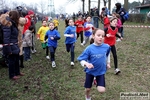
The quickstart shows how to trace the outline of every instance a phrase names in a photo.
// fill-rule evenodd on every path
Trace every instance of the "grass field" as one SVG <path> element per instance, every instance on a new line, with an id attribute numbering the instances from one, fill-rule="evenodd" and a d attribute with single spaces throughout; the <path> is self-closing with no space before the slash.
<path id="1" fill-rule="evenodd" d="M 17 81 L 13 81 L 8 78 L 8 68 L 4 67 L 0 67 L 0 100 L 85 100 L 84 91 L 84 86 L 83 88 L 85 76 L 84 70 L 76 59 L 74 68 L 70 66 L 70 54 L 66 52 L 65 48 L 63 32 L 64 32 L 65 26 L 64 22 L 60 21 L 59 29 L 61 36 L 58 47 L 56 51 L 56 62 L 57 68 L 51 68 L 51 62 L 45 58 L 45 50 L 42 49 L 40 42 L 36 40 L 36 45 L 37 53 L 32 54 L 32 61 L 23 63 L 25 64 L 25 68 L 21 69 L 21 72 L 23 72 L 26 74 Z M 117 42 L 116 46 L 117 50 L 118 60 L 118 66 L 121 70 L 121 75 L 114 75 L 114 69 L 112 55 L 111 58 L 111 68 L 106 74 L 106 93 L 102 94 L 98 93 L 96 89 L 95 85 L 93 85 L 91 94 L 92 96 L 92 100 L 120 100 L 120 92 L 150 92 L 150 34 L 150 29 L 144 28 L 124 28 L 124 38 L 122 42 Z M 85 47 L 80 46 L 80 41 L 78 40 L 76 44 L 75 51 L 75 60 L 85 48 Z M 38 23 L 36 28 L 40 28 L 40 23 Z M 127 24 L 131 24 L 133 23 L 125 23 Z M 144 100 L 143 98 L 138 100 Z"/>

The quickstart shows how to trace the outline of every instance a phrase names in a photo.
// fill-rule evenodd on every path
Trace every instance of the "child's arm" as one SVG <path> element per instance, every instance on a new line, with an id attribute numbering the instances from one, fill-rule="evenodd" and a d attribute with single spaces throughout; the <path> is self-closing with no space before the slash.
<path id="1" fill-rule="evenodd" d="M 40 36 L 42 28 L 40 26 L 40 28 L 37 33 L 37 39 L 40 39 Z"/>
<path id="2" fill-rule="evenodd" d="M 81 59 L 80 64 L 84 67 L 90 68 L 88 69 L 94 68 L 93 64 L 89 63 L 84 60 L 82 60 Z"/>
<path id="3" fill-rule="evenodd" d="M 55 31 L 57 32 L 55 37 L 54 35 L 54 39 L 56 40 L 59 40 L 60 39 L 60 35 L 58 31 Z"/>
<path id="4" fill-rule="evenodd" d="M 74 37 L 74 34 L 67 34 L 70 32 L 68 27 L 67 27 L 64 33 L 64 36 L 67 37 Z"/>
<path id="5" fill-rule="evenodd" d="M 108 69 L 111 68 L 110 63 L 110 54 L 109 52 L 107 59 L 107 67 Z"/>

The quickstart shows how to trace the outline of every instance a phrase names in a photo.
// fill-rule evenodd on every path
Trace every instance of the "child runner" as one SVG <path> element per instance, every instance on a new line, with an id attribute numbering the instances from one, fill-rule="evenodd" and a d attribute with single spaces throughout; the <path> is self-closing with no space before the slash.
<path id="1" fill-rule="evenodd" d="M 51 59 L 52 63 L 52 67 L 56 67 L 55 60 L 55 53 L 57 46 L 57 40 L 61 39 L 60 38 L 60 35 L 58 31 L 56 30 L 53 22 L 50 22 L 49 25 L 49 29 L 46 33 L 45 37 L 45 41 L 48 39 L 47 43 L 50 51 Z"/>
<path id="2" fill-rule="evenodd" d="M 46 32 L 50 29 L 49 28 L 47 25 L 47 21 L 46 20 L 42 20 L 42 25 L 39 29 L 37 35 L 37 39 L 40 39 L 41 43 L 43 49 L 46 49 L 46 58 L 49 59 L 50 59 L 48 55 L 49 50 L 47 44 L 44 39 L 45 37 Z"/>
<path id="3" fill-rule="evenodd" d="M 54 18 L 53 22 L 55 26 L 55 29 L 58 30 L 58 28 L 59 22 L 57 18 L 58 17 Z"/>
<path id="4" fill-rule="evenodd" d="M 84 35 L 84 39 L 83 44 L 80 44 L 84 46 L 84 44 L 85 46 L 87 42 L 91 39 L 92 35 L 92 31 L 94 28 L 93 24 L 91 22 L 91 16 L 87 16 L 86 18 L 86 22 L 84 24 L 84 32 L 85 30 Z"/>
<path id="5" fill-rule="evenodd" d="M 116 27 L 117 23 L 117 18 L 116 17 L 112 17 L 110 20 L 110 26 L 109 27 L 104 29 L 105 33 L 105 37 L 104 42 L 105 43 L 111 46 L 111 51 L 113 55 L 114 61 L 115 73 L 116 75 L 120 73 L 121 72 L 119 68 L 118 67 L 118 63 L 116 49 L 115 45 L 116 41 L 116 36 L 120 38 L 121 40 L 122 38 L 116 33 L 118 32 L 118 28 Z"/>
<path id="6" fill-rule="evenodd" d="M 66 38 L 65 42 L 66 46 L 66 51 L 71 53 L 71 66 L 74 66 L 74 57 L 75 59 L 74 51 L 76 39 L 76 26 L 75 28 L 73 19 L 69 19 L 69 25 L 70 26 L 66 27 L 64 34 L 64 35 Z"/>
<path id="7" fill-rule="evenodd" d="M 105 74 L 107 70 L 107 68 L 110 68 L 110 55 L 109 57 L 110 50 L 110 46 L 107 44 L 103 43 L 104 37 L 105 36 L 104 31 L 100 29 L 95 29 L 93 33 L 92 38 L 94 41 L 94 43 L 88 46 L 77 59 L 79 61 L 80 61 L 81 64 L 84 68 L 85 66 L 86 77 L 84 86 L 85 88 L 85 96 L 86 100 L 91 100 L 90 93 L 94 77 L 96 77 L 97 84 L 97 88 L 98 92 L 103 93 L 105 92 Z"/>
<path id="8" fill-rule="evenodd" d="M 104 15 L 103 20 L 104 24 L 104 28 L 107 28 L 110 24 L 109 17 L 108 19 L 107 13 L 104 13 L 103 17 Z"/>
<path id="9" fill-rule="evenodd" d="M 31 52 L 31 47 L 33 46 L 32 43 L 32 38 L 33 40 L 32 36 L 34 33 L 33 34 L 34 28 L 33 26 L 30 26 L 29 29 L 26 30 L 24 34 L 23 42 L 22 47 L 23 45 L 24 55 L 24 60 L 26 61 L 30 61 L 31 59 L 31 54 L 30 56 Z"/>
<path id="10" fill-rule="evenodd" d="M 75 22 L 77 34 L 77 40 L 80 34 L 81 37 L 80 40 L 81 38 L 81 46 L 83 42 L 83 29 L 84 21 L 82 20 L 82 16 L 79 16 L 77 21 Z"/>

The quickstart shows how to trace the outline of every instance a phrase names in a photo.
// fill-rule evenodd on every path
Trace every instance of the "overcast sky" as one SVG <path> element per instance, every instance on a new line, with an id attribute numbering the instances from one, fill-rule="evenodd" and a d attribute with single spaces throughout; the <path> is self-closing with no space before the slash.
<path id="1" fill-rule="evenodd" d="M 65 11 L 68 13 L 72 14 L 74 12 L 79 12 L 77 11 L 82 10 L 82 4 L 81 0 L 79 0 L 75 3 L 71 3 L 69 4 L 65 3 L 69 0 L 53 0 L 54 2 L 55 10 L 57 14 L 58 12 L 58 10 L 62 7 L 67 4 L 66 8 L 65 6 Z M 32 4 L 33 3 L 39 3 L 41 1 L 45 2 L 45 6 L 48 6 L 48 1 L 52 1 L 50 0 L 11 0 L 17 2 L 22 2 L 28 5 Z M 110 0 L 112 1 L 111 5 L 112 3 L 111 7 L 112 9 L 115 5 L 115 3 L 119 2 L 123 4 L 124 2 L 124 0 Z M 97 8 L 97 3 L 96 2 L 92 2 L 91 5 L 91 7 L 95 7 L 96 6 Z M 86 1 L 85 7 L 85 11 L 89 10 L 88 9 L 88 5 L 87 4 L 88 0 L 84 0 Z M 137 1 L 138 3 L 138 1 L 142 2 L 142 0 L 129 0 L 129 2 Z M 103 7 L 103 3 L 101 3 L 101 7 Z M 90 0 L 93 1 L 98 1 L 96 0 Z"/>

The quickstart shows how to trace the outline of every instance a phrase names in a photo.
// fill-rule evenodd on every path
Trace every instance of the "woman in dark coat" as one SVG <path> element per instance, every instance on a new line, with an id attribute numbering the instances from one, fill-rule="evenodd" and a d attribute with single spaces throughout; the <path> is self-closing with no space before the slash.
<path id="1" fill-rule="evenodd" d="M 3 52 L 5 56 L 6 56 L 8 60 L 9 70 L 9 78 L 15 80 L 21 77 L 18 76 L 23 76 L 24 74 L 20 72 L 19 63 L 19 54 L 20 50 L 18 44 L 18 36 L 19 32 L 18 29 L 19 17 L 19 13 L 16 11 L 10 11 L 9 14 L 10 15 L 6 17 L 6 20 L 10 21 L 12 25 L 10 26 L 3 25 L 3 40 L 4 38 L 3 43 L 4 43 L 3 46 Z"/>

